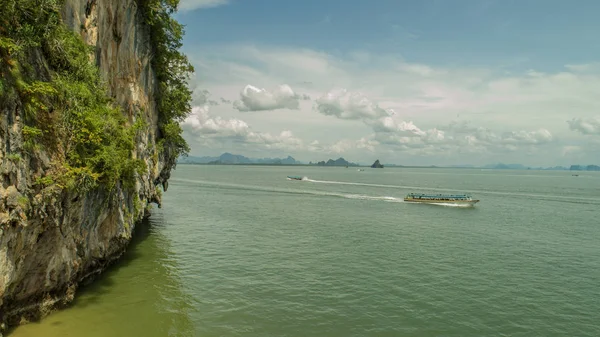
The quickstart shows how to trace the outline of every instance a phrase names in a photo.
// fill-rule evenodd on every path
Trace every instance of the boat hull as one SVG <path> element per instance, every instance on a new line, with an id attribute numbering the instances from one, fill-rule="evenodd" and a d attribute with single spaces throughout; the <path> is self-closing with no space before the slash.
<path id="1" fill-rule="evenodd" d="M 480 201 L 478 200 L 425 200 L 409 199 L 405 198 L 403 202 L 414 203 L 425 204 L 446 205 L 468 206 L 473 206 Z"/>

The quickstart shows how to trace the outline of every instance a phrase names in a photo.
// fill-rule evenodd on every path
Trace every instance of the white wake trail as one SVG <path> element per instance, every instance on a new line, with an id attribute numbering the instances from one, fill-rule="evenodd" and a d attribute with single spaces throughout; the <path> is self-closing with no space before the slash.
<path id="1" fill-rule="evenodd" d="M 256 191 L 269 192 L 304 195 L 327 196 L 344 198 L 349 199 L 394 202 L 398 203 L 403 202 L 403 198 L 399 198 L 390 196 L 373 196 L 358 194 L 352 194 L 318 191 L 287 189 L 268 187 L 262 187 L 253 185 L 249 185 L 230 183 L 198 180 L 174 178 L 171 178 L 170 181 L 175 182 L 181 182 L 190 183 L 207 186 L 231 188 Z"/>
<path id="2" fill-rule="evenodd" d="M 600 199 L 596 198 L 580 197 L 573 196 L 553 195 L 534 194 L 514 192 L 504 192 L 481 190 L 461 190 L 461 192 L 475 194 L 473 193 L 493 195 L 512 196 L 540 198 L 550 198 L 567 200 L 600 202 Z M 435 188 L 415 186 L 382 184 L 362 183 L 354 182 L 332 181 L 307 179 L 306 181 L 314 183 L 331 184 L 357 186 L 374 187 L 419 190 L 436 191 L 451 192 L 456 192 L 456 189 Z"/>

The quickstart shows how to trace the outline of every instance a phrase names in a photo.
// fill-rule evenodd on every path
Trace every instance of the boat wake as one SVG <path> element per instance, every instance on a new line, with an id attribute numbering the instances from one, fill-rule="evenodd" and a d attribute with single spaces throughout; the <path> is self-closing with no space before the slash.
<path id="1" fill-rule="evenodd" d="M 258 186 L 218 182 L 197 180 L 185 179 L 171 178 L 170 181 L 175 183 L 179 182 L 190 183 L 206 186 L 209 186 L 221 189 L 230 189 L 252 191 L 270 192 L 274 193 L 293 194 L 304 195 L 325 196 L 359 200 L 382 201 L 387 202 L 404 203 L 403 198 L 399 198 L 391 196 L 373 196 L 358 194 L 352 194 L 329 192 L 291 189 L 273 188 L 267 188 Z M 287 178 L 290 180 L 295 180 L 293 179 Z"/>
<path id="2" fill-rule="evenodd" d="M 461 192 L 477 194 L 492 195 L 496 195 L 527 198 L 537 198 L 545 200 L 550 200 L 577 203 L 585 203 L 596 204 L 600 203 L 600 199 L 594 198 L 570 196 L 558 195 L 548 195 L 513 192 L 503 192 L 484 190 L 461 190 Z M 355 186 L 376 187 L 398 189 L 425 190 L 429 191 L 450 192 L 455 192 L 455 189 L 436 188 L 416 186 L 401 185 L 381 184 L 337 181 L 307 179 L 306 181 L 314 183 L 346 185 Z M 463 205 L 457 205 L 460 207 L 466 207 Z M 452 204 L 453 206 L 457 206 L 456 204 Z"/>
<path id="3" fill-rule="evenodd" d="M 391 202 L 396 203 L 405 203 L 403 197 L 362 195 L 362 194 L 339 193 L 299 189 L 288 189 L 273 187 L 266 187 L 219 182 L 175 178 L 171 178 L 170 181 L 175 183 L 180 182 L 192 183 L 207 186 L 213 186 L 216 188 L 271 192 L 287 194 L 299 194 L 319 196 L 339 197 L 339 198 L 363 200 Z M 545 200 L 558 201 L 560 202 L 600 204 L 600 199 L 592 198 L 551 195 L 545 195 L 505 192 L 499 192 L 480 190 L 464 190 L 461 192 L 494 195 L 504 195 L 514 197 L 530 198 L 533 197 Z M 297 181 L 316 183 L 375 187 L 404 189 L 440 191 L 454 191 L 449 189 L 432 188 L 413 186 L 378 184 L 336 181 L 317 180 L 303 177 Z M 447 202 L 440 202 L 438 203 L 428 203 L 428 205 L 462 208 L 472 208 L 472 205 Z"/>
<path id="4" fill-rule="evenodd" d="M 347 194 L 335 194 L 348 199 L 369 200 L 379 201 L 394 202 L 404 202 L 402 198 L 398 198 L 389 196 L 369 196 L 365 195 Z"/>

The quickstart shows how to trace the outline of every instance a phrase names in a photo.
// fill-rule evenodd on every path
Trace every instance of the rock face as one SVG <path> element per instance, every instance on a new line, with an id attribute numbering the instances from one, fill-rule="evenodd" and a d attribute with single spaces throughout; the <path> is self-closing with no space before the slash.
<path id="1" fill-rule="evenodd" d="M 137 112 L 146 120 L 147 129 L 138 137 L 134 156 L 147 162 L 147 172 L 137 177 L 134 192 L 117 188 L 109 192 L 100 186 L 84 194 L 57 189 L 35 194 L 32 188 L 35 179 L 50 169 L 50 158 L 42 151 L 37 151 L 34 155 L 23 157 L 17 154 L 23 146 L 22 125 L 20 118 L 22 106 L 17 102 L 0 111 L 0 271 L 0 333 L 3 326 L 17 324 L 39 318 L 55 308 L 71 301 L 79 284 L 101 272 L 124 252 L 137 222 L 147 215 L 146 207 L 150 202 L 161 203 L 156 186 L 166 186 L 173 164 L 160 157 L 155 147 L 158 133 L 156 109 L 154 99 L 156 85 L 154 72 L 150 64 L 150 52 L 148 29 L 142 23 L 135 0 L 65 0 L 62 14 L 64 22 L 88 43 L 97 47 L 95 59 L 111 95 L 120 104 L 132 124 Z"/>
<path id="2" fill-rule="evenodd" d="M 381 161 L 377 160 L 371 165 L 371 168 L 381 168 L 385 167 L 379 162 Z"/>

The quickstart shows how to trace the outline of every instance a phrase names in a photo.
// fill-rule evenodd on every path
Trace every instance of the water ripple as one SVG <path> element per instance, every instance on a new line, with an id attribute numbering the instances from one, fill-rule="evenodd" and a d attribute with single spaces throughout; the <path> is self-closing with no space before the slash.
<path id="1" fill-rule="evenodd" d="M 83 292 L 71 311 L 60 312 L 39 324 L 16 330 L 14 336 L 194 336 L 595 336 L 600 336 L 598 317 L 600 310 L 600 251 L 598 244 L 600 229 L 596 220 L 600 179 L 566 179 L 554 180 L 512 176 L 501 173 L 472 175 L 411 173 L 404 176 L 401 170 L 375 171 L 363 174 L 340 169 L 179 166 L 168 193 L 164 195 L 164 207 L 153 216 L 149 235 L 129 249 L 126 265 L 111 272 L 93 288 Z M 416 207 L 400 202 L 403 193 L 413 189 L 475 191 L 486 199 L 473 210 L 432 207 Z M 280 178 L 290 174 L 306 175 L 315 181 L 293 182 Z"/>

